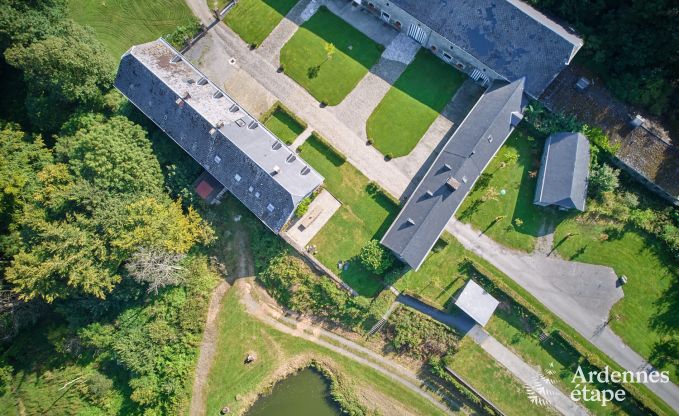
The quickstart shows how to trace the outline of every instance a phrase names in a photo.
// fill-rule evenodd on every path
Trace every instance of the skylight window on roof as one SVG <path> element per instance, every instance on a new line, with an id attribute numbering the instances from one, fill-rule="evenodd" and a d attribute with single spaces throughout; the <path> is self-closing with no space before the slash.
<path id="1" fill-rule="evenodd" d="M 252 193 L 254 189 L 253 186 L 251 186 L 248 188 L 248 192 Z"/>
<path id="2" fill-rule="evenodd" d="M 267 209 L 269 212 L 273 212 L 275 208 L 272 204 L 268 204 Z"/>
<path id="3" fill-rule="evenodd" d="M 255 192 L 255 197 L 258 198 L 260 197 L 261 193 L 258 191 L 259 192 Z"/>
<path id="4" fill-rule="evenodd" d="M 235 173 L 234 178 L 237 182 L 240 182 L 242 178 L 241 175 L 237 174 L 236 175 Z"/>
<path id="5" fill-rule="evenodd" d="M 221 158 L 217 155 L 215 155 L 214 160 L 215 163 L 219 163 L 221 162 Z"/>

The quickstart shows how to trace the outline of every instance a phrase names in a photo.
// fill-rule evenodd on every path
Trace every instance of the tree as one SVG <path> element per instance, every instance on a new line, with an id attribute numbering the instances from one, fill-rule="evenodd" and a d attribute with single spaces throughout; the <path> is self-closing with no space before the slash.
<path id="1" fill-rule="evenodd" d="M 30 119 L 36 129 L 51 132 L 56 131 L 76 107 L 96 108 L 102 104 L 103 93 L 111 87 L 116 64 L 104 48 L 96 39 L 91 32 L 75 24 L 68 24 L 63 34 L 56 36 L 52 35 L 27 45 L 15 44 L 5 51 L 5 59 L 12 66 L 22 71 L 24 81 L 28 89 L 26 100 L 26 108 Z"/>
<path id="2" fill-rule="evenodd" d="M 182 273 L 184 269 L 180 264 L 186 255 L 174 253 L 159 249 L 150 249 L 142 247 L 135 252 L 127 262 L 126 267 L 128 272 L 134 280 L 141 284 L 148 285 L 147 293 L 153 293 L 157 294 L 159 289 L 169 285 L 178 285 L 183 281 L 183 277 Z"/>
<path id="3" fill-rule="evenodd" d="M 324 62 L 322 63 L 324 63 L 331 59 L 335 54 L 337 50 L 336 46 L 333 43 L 327 42 L 325 43 L 324 44 L 324 49 L 326 53 L 326 58 Z"/>
<path id="4" fill-rule="evenodd" d="M 603 193 L 615 191 L 619 185 L 619 170 L 614 169 L 607 164 L 603 164 L 593 167 L 589 180 L 589 190 L 598 198 L 601 200 Z"/>
<path id="5" fill-rule="evenodd" d="M 359 259 L 366 269 L 376 274 L 380 275 L 387 271 L 394 263 L 394 256 L 382 246 L 381 246 L 377 240 L 371 240 L 364 245 L 359 254 Z"/>
<path id="6" fill-rule="evenodd" d="M 151 144 L 144 129 L 123 117 L 117 116 L 107 119 L 100 115 L 90 114 L 73 118 L 62 130 L 66 135 L 59 138 L 55 147 L 56 159 L 61 162 L 67 163 L 72 174 L 87 181 L 100 192 L 146 195 L 158 195 L 164 192 L 163 178 L 160 166 L 151 148 Z"/>

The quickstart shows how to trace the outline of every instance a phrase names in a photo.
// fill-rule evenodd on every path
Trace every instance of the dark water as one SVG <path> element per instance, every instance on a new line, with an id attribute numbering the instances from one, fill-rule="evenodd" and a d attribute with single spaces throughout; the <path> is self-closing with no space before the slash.
<path id="1" fill-rule="evenodd" d="M 258 399 L 245 416 L 337 416 L 341 415 L 338 406 L 331 400 L 328 381 L 316 370 L 307 368 L 275 384 L 270 395 Z"/>

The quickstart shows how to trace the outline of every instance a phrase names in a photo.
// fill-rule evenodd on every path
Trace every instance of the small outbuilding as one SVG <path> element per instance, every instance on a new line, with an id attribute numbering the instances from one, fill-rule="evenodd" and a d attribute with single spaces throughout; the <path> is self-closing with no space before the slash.
<path id="1" fill-rule="evenodd" d="M 454 304 L 483 327 L 489 320 L 500 302 L 494 298 L 473 280 L 468 280 Z"/>
<path id="2" fill-rule="evenodd" d="M 586 199 L 590 158 L 589 143 L 586 137 L 582 133 L 561 132 L 550 135 L 545 142 L 535 194 L 534 203 L 541 206 L 556 206 L 562 209 L 576 209 L 584 212 Z"/>

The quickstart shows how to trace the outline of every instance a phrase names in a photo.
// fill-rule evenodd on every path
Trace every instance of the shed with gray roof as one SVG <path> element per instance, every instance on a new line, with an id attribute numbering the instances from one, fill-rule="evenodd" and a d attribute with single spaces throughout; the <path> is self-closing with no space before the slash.
<path id="1" fill-rule="evenodd" d="M 236 197 L 274 232 L 279 233 L 292 215 L 297 205 L 323 183 L 323 178 L 221 89 L 212 82 L 163 39 L 135 46 L 123 55 L 114 84 L 116 88 Z"/>
<path id="2" fill-rule="evenodd" d="M 519 0 L 450 0 L 442 1 L 404 0 L 362 0 L 365 5 L 382 19 L 405 31 L 425 47 L 430 48 L 443 59 L 472 74 L 473 79 L 500 79 L 511 82 L 526 76 L 525 92 L 537 99 L 555 77 L 568 65 L 584 43 L 581 39 L 551 19 Z M 477 71 L 467 70 L 470 66 Z"/>
<path id="3" fill-rule="evenodd" d="M 492 316 L 500 302 L 487 292 L 473 280 L 469 280 L 454 302 L 456 306 L 482 326 L 485 326 Z"/>
<path id="4" fill-rule="evenodd" d="M 420 267 L 428 254 L 488 163 L 501 147 L 522 117 L 522 111 L 526 103 L 524 93 L 524 78 L 508 84 L 502 82 L 492 85 L 481 97 L 445 145 L 380 242 L 394 252 L 397 257 L 416 270 Z"/>
<path id="5" fill-rule="evenodd" d="M 547 138 L 544 147 L 534 200 L 535 204 L 543 206 L 556 206 L 566 209 L 577 209 L 581 211 L 585 211 L 590 157 L 589 143 L 586 137 L 580 133 L 561 132 L 553 134 Z"/>

